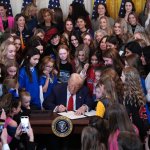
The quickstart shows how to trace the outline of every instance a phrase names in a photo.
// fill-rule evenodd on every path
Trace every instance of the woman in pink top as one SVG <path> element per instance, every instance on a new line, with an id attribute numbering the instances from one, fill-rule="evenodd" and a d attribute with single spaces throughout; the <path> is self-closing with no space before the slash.
<path id="1" fill-rule="evenodd" d="M 6 29 L 12 30 L 14 27 L 14 18 L 12 16 L 8 16 L 7 11 L 7 6 L 3 4 L 0 4 L 0 32 L 5 32 Z"/>

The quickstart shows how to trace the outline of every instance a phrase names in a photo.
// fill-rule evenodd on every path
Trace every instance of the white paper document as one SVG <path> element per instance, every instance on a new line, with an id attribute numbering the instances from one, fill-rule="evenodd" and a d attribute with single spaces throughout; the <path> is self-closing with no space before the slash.
<path id="1" fill-rule="evenodd" d="M 70 111 L 59 113 L 58 114 L 69 118 L 70 119 L 77 119 L 84 118 L 89 116 L 93 116 L 96 115 L 96 112 L 93 110 L 89 112 L 87 112 L 83 115 L 75 115 L 75 112 L 74 111 Z"/>

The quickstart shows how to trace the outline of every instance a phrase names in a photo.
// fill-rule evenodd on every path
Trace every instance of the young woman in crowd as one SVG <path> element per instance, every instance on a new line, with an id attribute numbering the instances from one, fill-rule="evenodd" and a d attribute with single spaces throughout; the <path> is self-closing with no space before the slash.
<path id="1" fill-rule="evenodd" d="M 25 58 L 24 62 L 19 72 L 19 83 L 20 89 L 24 89 L 30 93 L 31 97 L 31 108 L 36 109 L 41 109 L 40 95 L 40 91 L 39 87 L 37 71 L 36 67 L 38 63 L 40 58 L 40 54 L 39 50 L 35 48 L 31 48 L 30 50 L 29 48 Z"/>
<path id="2" fill-rule="evenodd" d="M 38 28 L 45 30 L 43 31 L 46 32 L 54 26 L 53 21 L 53 12 L 48 8 L 43 8 L 39 10 L 38 16 L 38 20 L 40 24 L 39 23 Z"/>
<path id="3" fill-rule="evenodd" d="M 16 78 L 17 80 L 18 76 L 19 67 L 17 63 L 18 62 L 11 60 L 13 61 L 7 61 L 6 65 L 5 63 L 6 71 L 7 71 L 6 78 Z"/>
<path id="4" fill-rule="evenodd" d="M 81 73 L 82 70 L 83 72 L 83 76 L 86 77 L 86 72 L 88 68 L 86 68 L 88 63 L 89 63 L 89 55 L 90 51 L 88 46 L 84 44 L 81 44 L 77 49 L 75 56 L 75 61 L 74 59 L 75 63 L 75 67 L 74 65 L 75 71 L 77 73 Z M 85 66 L 85 71 L 84 69 Z"/>
<path id="5" fill-rule="evenodd" d="M 69 46 L 69 40 L 70 36 L 74 29 L 73 21 L 69 18 L 67 18 L 64 23 L 64 33 L 61 35 L 65 36 L 65 37 L 67 40 Z"/>
<path id="6" fill-rule="evenodd" d="M 90 53 L 94 52 L 95 50 L 93 39 L 90 33 L 85 33 L 82 35 L 83 43 L 86 44 L 88 47 L 89 45 L 90 51 Z"/>
<path id="7" fill-rule="evenodd" d="M 140 81 L 140 76 L 138 72 L 135 68 L 131 67 L 127 67 L 123 69 L 122 73 L 121 78 L 124 84 L 124 104 L 128 113 L 129 116 L 134 124 L 138 127 L 141 139 L 144 140 L 144 135 L 145 137 L 146 133 L 144 126 L 143 121 L 145 118 L 143 118 L 143 112 L 142 112 L 144 108 L 145 102 L 146 104 L 146 99 L 144 95 Z"/>
<path id="8" fill-rule="evenodd" d="M 119 19 L 116 19 L 113 27 L 114 34 L 123 41 L 123 44 L 126 44 L 128 41 L 130 37 L 130 34 L 127 33 L 127 24 L 125 20 L 121 18 L 117 18 Z"/>
<path id="9" fill-rule="evenodd" d="M 39 37 L 43 42 L 45 34 L 45 33 L 43 29 L 39 28 L 34 31 L 34 35 L 35 37 Z"/>
<path id="10" fill-rule="evenodd" d="M 37 16 L 37 7 L 34 3 L 30 3 L 28 4 L 24 7 L 24 8 L 22 12 L 26 19 L 26 24 L 28 29 L 32 36 L 34 32 L 37 27 L 38 23 Z"/>
<path id="11" fill-rule="evenodd" d="M 103 36 L 100 41 L 99 44 L 99 51 L 103 53 L 102 54 L 106 51 L 107 51 L 106 40 L 107 42 L 108 35 L 104 36 Z"/>
<path id="12" fill-rule="evenodd" d="M 77 27 L 76 32 L 78 32 L 79 36 L 82 36 L 84 32 L 85 33 L 90 33 L 93 38 L 94 38 L 94 33 L 92 29 L 88 28 L 86 24 L 87 24 L 85 18 L 82 16 L 81 16 L 77 18 Z"/>
<path id="13" fill-rule="evenodd" d="M 94 18 L 92 20 L 92 27 L 94 31 L 97 31 L 99 28 L 99 24 L 100 18 L 104 16 L 107 17 L 110 25 L 111 26 L 115 25 L 114 24 L 114 20 L 110 17 L 109 17 L 107 9 L 106 4 L 102 3 L 99 3 L 96 7 L 96 12 L 95 10 Z"/>
<path id="14" fill-rule="evenodd" d="M 17 14 L 15 17 L 15 31 L 16 35 L 20 37 L 21 41 L 22 50 L 23 49 L 24 49 L 28 41 L 31 36 L 31 34 L 28 29 L 27 30 L 25 16 L 22 14 Z"/>
<path id="15" fill-rule="evenodd" d="M 41 61 L 39 68 L 39 74 L 40 78 L 39 82 L 41 83 L 39 83 L 42 87 L 44 99 L 46 99 L 51 93 L 53 88 L 57 83 L 57 79 L 58 81 L 57 77 L 54 72 L 55 63 L 54 59 L 53 59 L 49 56 L 45 56 Z"/>
<path id="16" fill-rule="evenodd" d="M 95 31 L 94 36 L 94 44 L 95 48 L 97 48 L 99 43 L 103 37 L 104 36 L 108 35 L 107 34 L 104 30 L 98 29 L 100 30 Z"/>
<path id="17" fill-rule="evenodd" d="M 134 33 L 139 32 L 145 32 L 144 27 L 141 26 L 138 22 L 138 18 L 136 14 L 134 13 L 136 12 L 130 12 L 128 15 L 128 32 L 133 35 Z"/>
<path id="18" fill-rule="evenodd" d="M 100 138 L 100 134 L 98 130 L 94 127 L 90 126 L 85 127 L 82 131 L 81 140 L 81 150 L 88 150 L 95 149 L 102 150 L 106 150 L 105 145 L 101 143 Z"/>
<path id="19" fill-rule="evenodd" d="M 68 82 L 68 81 L 70 77 L 73 72 L 73 69 L 70 58 L 70 52 L 69 48 L 65 45 L 61 45 L 58 47 L 58 51 L 57 66 L 58 70 L 59 74 L 58 73 L 58 78 L 60 82 Z"/>
<path id="20" fill-rule="evenodd" d="M 58 30 L 61 35 L 64 31 L 64 24 L 63 17 L 63 13 L 61 8 L 54 8 L 53 19 L 54 26 L 58 29 Z"/>
<path id="21" fill-rule="evenodd" d="M 119 133 L 123 131 L 127 131 L 131 133 L 135 133 L 138 134 L 138 130 L 137 129 L 132 123 L 129 118 L 126 110 L 124 106 L 120 104 L 114 104 L 111 106 L 110 107 L 108 111 L 108 122 L 110 126 L 109 127 L 110 135 L 109 133 L 108 145 L 108 149 L 111 150 L 118 150 L 118 143 L 117 141 Z"/>
<path id="22" fill-rule="evenodd" d="M 82 40 L 81 35 L 80 37 L 78 33 L 74 31 L 74 33 L 73 31 L 70 35 L 70 40 L 69 38 L 70 44 L 70 50 L 71 48 L 70 52 L 71 56 L 73 56 L 74 58 L 76 50 L 78 46 L 82 43 Z"/>
<path id="23" fill-rule="evenodd" d="M 7 40 L 5 41 L 1 44 L 0 58 L 0 62 L 5 65 L 7 61 L 14 60 L 15 62 L 16 58 L 16 48 L 13 42 L 11 42 Z"/>
<path id="24" fill-rule="evenodd" d="M 103 60 L 105 61 L 105 65 L 108 66 L 109 66 L 113 67 L 116 72 L 117 72 L 119 76 L 121 76 L 122 70 L 124 67 L 124 63 L 117 50 L 115 49 L 109 49 L 103 53 Z"/>
<path id="25" fill-rule="evenodd" d="M 107 34 L 108 35 L 112 35 L 113 32 L 111 26 L 110 26 L 108 18 L 106 16 L 102 16 L 99 21 L 100 22 L 99 26 L 99 30 L 100 29 L 104 30 Z"/>
<path id="26" fill-rule="evenodd" d="M 14 27 L 14 18 L 12 16 L 8 16 L 8 9 L 6 5 L 1 2 L 0 7 L 0 11 L 1 9 L 0 14 L 0 32 L 4 32 L 8 29 L 11 31 Z"/>

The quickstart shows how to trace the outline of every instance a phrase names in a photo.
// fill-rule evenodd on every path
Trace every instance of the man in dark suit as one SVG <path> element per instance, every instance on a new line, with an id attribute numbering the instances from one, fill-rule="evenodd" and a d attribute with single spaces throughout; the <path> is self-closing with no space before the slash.
<path id="1" fill-rule="evenodd" d="M 83 84 L 84 81 L 79 74 L 75 73 L 73 73 L 70 78 L 68 82 L 68 85 L 67 83 L 63 83 L 56 85 L 52 91 L 51 95 L 43 102 L 43 107 L 46 109 L 51 110 L 55 112 L 63 112 L 69 110 L 75 110 L 77 115 L 79 115 L 83 114 L 87 111 L 89 110 L 92 105 L 92 99 L 89 97 L 88 90 Z"/>

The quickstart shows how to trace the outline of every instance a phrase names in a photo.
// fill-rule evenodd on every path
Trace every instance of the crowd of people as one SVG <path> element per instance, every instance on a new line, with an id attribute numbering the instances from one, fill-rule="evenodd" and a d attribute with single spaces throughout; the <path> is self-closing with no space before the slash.
<path id="1" fill-rule="evenodd" d="M 92 117 L 90 121 L 89 126 L 84 128 L 81 137 L 81 150 L 103 150 L 107 149 L 112 150 L 137 150 L 148 149 L 150 145 L 149 133 L 150 123 L 150 28 L 150 1 L 147 0 L 145 9 L 137 16 L 134 4 L 131 0 L 125 0 L 124 13 L 116 19 L 111 18 L 108 13 L 106 4 L 101 3 L 97 4 L 94 18 L 91 19 L 88 12 L 82 4 L 75 2 L 69 5 L 69 13 L 67 18 L 63 18 L 63 13 L 61 8 L 57 8 L 51 9 L 47 8 L 43 8 L 38 11 L 37 6 L 33 3 L 27 4 L 20 14 L 13 17 L 8 15 L 6 5 L 0 4 L 0 77 L 0 99 L 1 119 L 5 120 L 5 124 L 1 134 L 1 142 L 4 150 L 15 149 L 21 144 L 26 149 L 35 149 L 34 137 L 31 125 L 25 137 L 21 132 L 20 116 L 30 116 L 31 110 L 50 110 L 54 112 L 61 112 L 73 110 L 77 116 L 83 114 L 87 111 L 96 110 L 96 116 Z"/>

